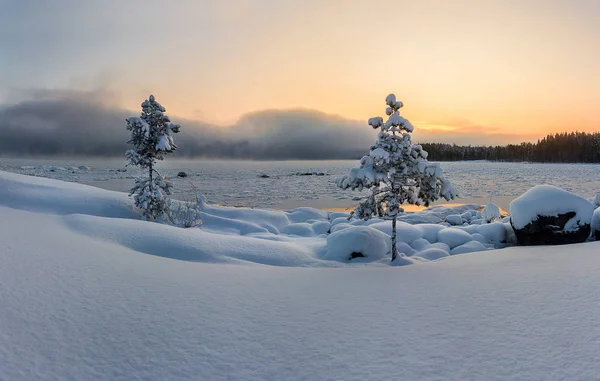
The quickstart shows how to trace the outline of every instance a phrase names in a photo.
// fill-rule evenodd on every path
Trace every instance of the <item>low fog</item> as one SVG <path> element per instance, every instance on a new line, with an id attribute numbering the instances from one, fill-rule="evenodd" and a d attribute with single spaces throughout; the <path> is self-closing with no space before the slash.
<path id="1" fill-rule="evenodd" d="M 312 110 L 267 110 L 244 115 L 237 123 L 229 126 L 217 126 L 199 121 L 180 119 L 172 116 L 173 122 L 183 125 L 182 131 L 176 137 L 178 157 L 201 157 L 267 160 L 296 159 L 359 159 L 376 139 L 376 133 L 363 121 L 354 121 Z M 102 102 L 101 98 L 94 93 L 62 92 L 45 92 L 41 95 L 37 94 L 8 105 L 0 106 L 0 156 L 121 156 L 127 148 L 128 133 L 125 121 L 126 117 L 138 115 L 140 111 L 128 111 Z M 494 135 L 478 136 L 470 132 L 444 132 L 418 131 L 418 126 L 412 141 L 427 142 L 444 142 L 462 144 L 485 144 L 482 139 L 490 139 Z M 514 140 L 512 136 L 496 136 L 496 140 Z"/>

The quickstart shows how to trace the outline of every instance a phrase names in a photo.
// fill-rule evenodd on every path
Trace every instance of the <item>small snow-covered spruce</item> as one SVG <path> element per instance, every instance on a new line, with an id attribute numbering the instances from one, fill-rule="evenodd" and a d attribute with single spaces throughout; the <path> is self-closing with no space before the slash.
<path id="1" fill-rule="evenodd" d="M 428 206 L 432 202 L 441 198 L 448 200 L 452 199 L 456 196 L 453 186 L 444 176 L 441 167 L 436 163 L 428 163 L 427 154 L 420 145 L 412 144 L 410 134 L 414 129 L 410 122 L 399 114 L 399 110 L 403 105 L 393 93 L 386 97 L 387 111 L 388 120 L 384 122 L 383 117 L 376 117 L 369 119 L 368 124 L 374 129 L 380 129 L 375 143 L 371 148 L 370 153 L 361 159 L 360 167 L 351 169 L 349 173 L 337 180 L 337 185 L 343 189 L 361 190 L 366 187 L 371 190 L 369 196 L 355 208 L 353 213 L 360 218 L 367 220 L 376 215 L 383 218 L 392 220 L 392 262 L 397 256 L 396 243 L 396 219 L 399 213 L 405 212 L 401 205 L 408 204 Z"/>
<path id="2" fill-rule="evenodd" d="M 135 179 L 135 185 L 129 193 L 134 196 L 135 205 L 143 211 L 143 217 L 148 221 L 166 222 L 169 218 L 169 211 L 170 199 L 165 196 L 171 194 L 172 184 L 166 181 L 154 167 L 157 160 L 163 160 L 165 155 L 174 151 L 177 147 L 174 142 L 173 134 L 179 132 L 180 126 L 172 123 L 165 113 L 166 109 L 155 100 L 154 95 L 151 96 L 141 104 L 142 110 L 140 117 L 131 117 L 127 119 L 127 128 L 131 133 L 131 137 L 127 144 L 131 144 L 135 147 L 126 152 L 126 157 L 130 165 L 138 166 L 144 170 L 148 171 L 148 176 Z"/>

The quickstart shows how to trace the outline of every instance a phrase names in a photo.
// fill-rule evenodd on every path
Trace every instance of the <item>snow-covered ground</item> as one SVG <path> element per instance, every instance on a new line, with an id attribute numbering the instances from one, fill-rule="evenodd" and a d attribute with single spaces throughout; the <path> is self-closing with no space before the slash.
<path id="1" fill-rule="evenodd" d="M 77 184 L 0 172 L 0 379 L 15 380 L 50 379 L 171 379 L 242 380 L 323 379 L 356 380 L 375 379 L 438 380 L 495 379 L 594 380 L 600 372 L 596 356 L 600 348 L 600 293 L 597 286 L 600 246 L 597 242 L 559 247 L 510 248 L 457 255 L 464 252 L 503 246 L 511 237 L 504 222 L 451 228 L 432 224 L 455 214 L 472 220 L 472 206 L 449 208 L 440 207 L 407 216 L 398 229 L 406 266 L 390 266 L 386 255 L 389 223 L 384 221 L 347 221 L 345 215 L 306 208 L 289 211 L 226 208 L 207 205 L 202 208 L 203 228 L 184 229 L 140 221 L 127 195 Z M 348 255 L 357 250 L 368 256 L 350 261 Z"/>

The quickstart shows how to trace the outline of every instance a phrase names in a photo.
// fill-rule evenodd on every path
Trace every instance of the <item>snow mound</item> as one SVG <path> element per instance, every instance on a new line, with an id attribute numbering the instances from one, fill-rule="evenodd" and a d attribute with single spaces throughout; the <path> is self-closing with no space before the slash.
<path id="1" fill-rule="evenodd" d="M 565 214 L 569 212 L 575 212 L 576 214 L 565 226 L 565 230 L 573 229 L 578 225 L 585 225 L 590 224 L 593 212 L 593 205 L 586 199 L 577 195 L 554 186 L 548 185 L 537 185 L 529 190 L 509 204 L 509 208 L 512 224 L 517 229 L 521 229 L 541 216 L 556 217 L 561 214 Z"/>
<path id="2" fill-rule="evenodd" d="M 435 247 L 431 247 L 426 249 L 419 252 L 418 255 L 419 257 L 432 261 L 449 256 L 449 255 L 448 251 Z"/>
<path id="3" fill-rule="evenodd" d="M 496 222 L 477 226 L 476 234 L 477 233 L 486 238 L 487 241 L 494 244 L 499 246 L 507 243 L 507 233 L 504 223 Z"/>
<path id="4" fill-rule="evenodd" d="M 293 210 L 287 213 L 288 220 L 294 223 L 305 222 L 312 219 L 315 220 L 328 219 L 328 213 L 324 211 L 312 208 L 306 207 L 302 207 Z"/>
<path id="5" fill-rule="evenodd" d="M 453 255 L 469 253 L 483 251 L 487 250 L 487 249 L 481 242 L 475 241 L 470 241 L 463 244 L 452 249 L 451 248 L 450 254 Z"/>
<path id="6" fill-rule="evenodd" d="M 456 225 L 454 226 L 462 225 L 463 223 L 463 219 L 461 215 L 455 214 L 450 215 L 446 216 L 445 221 L 451 225 Z"/>
<path id="7" fill-rule="evenodd" d="M 489 223 L 495 220 L 500 220 L 502 217 L 500 210 L 498 206 L 490 202 L 484 207 L 484 208 L 481 214 L 482 219 Z"/>
<path id="8" fill-rule="evenodd" d="M 463 230 L 456 228 L 448 228 L 439 231 L 437 237 L 439 242 L 447 244 L 451 249 L 464 244 L 472 240 L 471 235 Z"/>
<path id="9" fill-rule="evenodd" d="M 403 242 L 408 243 L 416 240 L 422 237 L 421 230 L 415 226 L 401 221 L 397 221 L 396 228 L 396 234 L 398 242 Z M 381 221 L 369 225 L 370 227 L 381 231 L 385 233 L 389 236 L 391 236 L 392 230 L 392 221 Z"/>
<path id="10" fill-rule="evenodd" d="M 281 233 L 285 234 L 298 236 L 303 237 L 310 237 L 315 235 L 314 231 L 311 224 L 304 222 L 296 223 L 285 226 L 281 232 Z"/>
<path id="11" fill-rule="evenodd" d="M 204 202 L 201 205 L 202 212 L 215 216 L 257 224 L 266 228 L 273 227 L 279 230 L 291 223 L 286 212 L 266 209 L 235 208 L 209 205 Z"/>
<path id="12" fill-rule="evenodd" d="M 370 260 L 376 260 L 386 258 L 390 252 L 391 246 L 389 236 L 378 230 L 370 227 L 360 226 L 352 226 L 331 234 L 327 238 L 327 252 L 324 259 L 346 262 L 353 256 L 360 254 Z"/>
<path id="13" fill-rule="evenodd" d="M 596 208 L 593 214 L 591 222 L 591 229 L 592 233 L 600 231 L 600 207 Z"/>
<path id="14" fill-rule="evenodd" d="M 421 231 L 422 237 L 431 243 L 439 242 L 437 236 L 439 231 L 445 229 L 446 227 L 442 225 L 434 224 L 420 224 L 414 226 Z"/>
<path id="15" fill-rule="evenodd" d="M 60 215 L 77 214 L 83 214 L 116 218 L 140 218 L 140 214 L 134 211 L 133 203 L 127 194 L 99 189 L 94 187 L 44 178 L 21 175 L 0 171 L 0 206 L 6 206 L 11 208 L 42 213 L 47 213 Z"/>

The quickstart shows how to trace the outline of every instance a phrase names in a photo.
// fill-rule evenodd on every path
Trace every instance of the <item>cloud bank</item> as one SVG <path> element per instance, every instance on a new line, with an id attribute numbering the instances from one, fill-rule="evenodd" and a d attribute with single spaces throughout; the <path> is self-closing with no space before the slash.
<path id="1" fill-rule="evenodd" d="M 312 110 L 267 110 L 247 114 L 232 126 L 218 126 L 194 120 L 188 120 L 172 117 L 173 121 L 182 125 L 182 132 L 175 137 L 179 147 L 176 155 L 180 157 L 201 157 L 267 160 L 302 159 L 355 159 L 361 157 L 375 140 L 377 134 L 364 121 L 354 121 Z M 138 113 L 119 108 L 103 100 L 111 98 L 100 92 L 58 91 L 31 91 L 24 98 L 10 105 L 0 106 L 0 155 L 5 156 L 121 156 L 127 148 L 128 132 L 125 127 L 125 119 Z M 413 140 L 421 142 L 445 142 L 461 144 L 488 144 L 492 139 L 499 143 L 520 141 L 515 136 L 495 134 L 483 134 L 480 127 L 460 126 L 458 131 L 447 132 L 418 130 L 418 125 Z"/>

